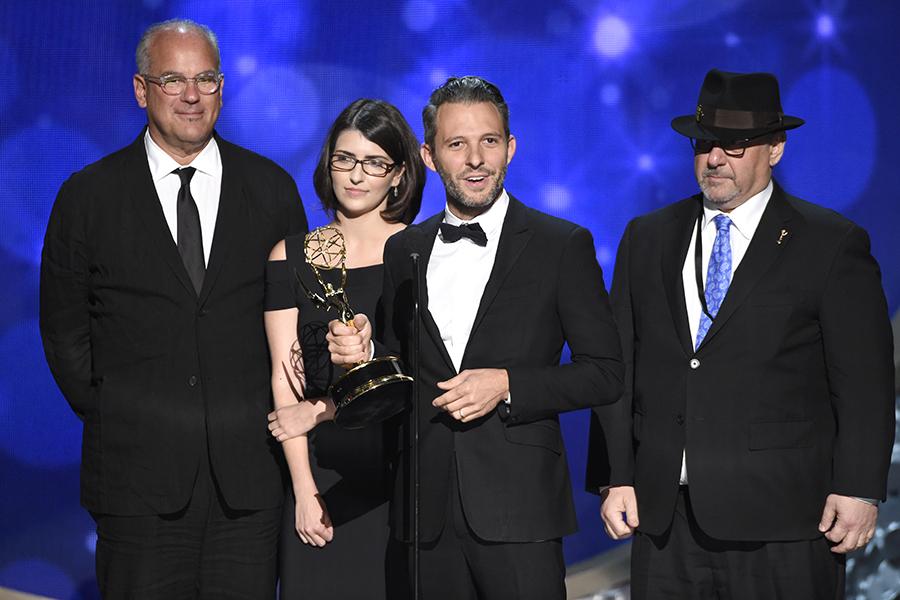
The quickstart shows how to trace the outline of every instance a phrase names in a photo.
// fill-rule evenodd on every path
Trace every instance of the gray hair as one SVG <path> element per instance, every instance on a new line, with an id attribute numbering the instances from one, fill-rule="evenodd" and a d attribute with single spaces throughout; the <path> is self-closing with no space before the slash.
<path id="1" fill-rule="evenodd" d="M 148 73 L 150 68 L 150 47 L 156 34 L 165 32 L 194 33 L 205 38 L 214 52 L 217 71 L 221 70 L 221 62 L 217 38 L 214 32 L 207 26 L 188 19 L 171 19 L 153 24 L 144 31 L 136 48 L 135 57 L 138 74 Z"/>

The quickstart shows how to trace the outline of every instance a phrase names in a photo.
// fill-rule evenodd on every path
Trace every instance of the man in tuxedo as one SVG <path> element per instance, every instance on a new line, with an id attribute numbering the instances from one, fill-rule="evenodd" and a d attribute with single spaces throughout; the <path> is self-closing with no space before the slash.
<path id="1" fill-rule="evenodd" d="M 565 599 L 561 537 L 577 530 L 572 495 L 558 413 L 615 401 L 620 394 L 622 371 L 619 345 L 591 235 L 586 229 L 528 208 L 505 191 L 503 184 L 507 166 L 515 154 L 516 140 L 509 132 L 508 108 L 498 88 L 480 77 L 452 78 L 433 92 L 423 114 L 426 138 L 421 150 L 426 165 L 440 175 L 446 190 L 446 208 L 441 213 L 390 238 L 385 248 L 384 321 L 379 323 L 385 348 L 419 364 L 421 484 L 421 588 L 424 599 Z M 328 345 L 337 364 L 350 364 L 368 357 L 371 325 L 359 314 L 355 328 L 331 322 Z M 396 537 L 409 543 L 413 482 L 400 468 L 392 508 L 392 527 Z M 413 318 L 413 252 L 422 264 L 421 331 L 417 355 Z M 565 343 L 571 351 L 571 364 L 559 365 Z M 404 444 L 400 462 L 409 461 L 410 444 Z"/>
<path id="2" fill-rule="evenodd" d="M 695 173 L 702 193 L 633 220 L 626 229 L 618 253 L 611 295 L 626 366 L 625 393 L 619 406 L 598 409 L 592 426 L 587 485 L 604 496 L 601 512 L 608 535 L 618 540 L 636 533 L 632 548 L 632 598 L 843 598 L 844 553 L 863 547 L 874 534 L 878 499 L 884 499 L 894 429 L 892 339 L 878 265 L 870 253 L 868 236 L 861 228 L 832 211 L 788 195 L 772 178 L 772 169 L 784 156 L 787 130 L 803 125 L 802 119 L 783 115 L 776 77 L 764 73 L 742 74 L 711 70 L 703 82 L 695 114 L 672 120 L 673 129 L 692 140 Z"/>
<path id="3" fill-rule="evenodd" d="M 148 125 L 132 144 L 71 175 L 59 192 L 47 227 L 41 267 L 41 330 L 47 359 L 58 385 L 83 424 L 81 500 L 97 522 L 97 578 L 103 596 L 112 598 L 269 597 L 274 596 L 277 537 L 284 489 L 278 447 L 269 440 L 265 417 L 271 406 L 270 374 L 263 322 L 264 269 L 269 249 L 286 235 L 305 230 L 306 220 L 293 178 L 273 162 L 221 139 L 213 130 L 221 107 L 223 80 L 216 37 L 207 27 L 185 20 L 172 20 L 149 27 L 136 51 L 138 72 L 133 78 L 135 98 L 147 114 Z"/>

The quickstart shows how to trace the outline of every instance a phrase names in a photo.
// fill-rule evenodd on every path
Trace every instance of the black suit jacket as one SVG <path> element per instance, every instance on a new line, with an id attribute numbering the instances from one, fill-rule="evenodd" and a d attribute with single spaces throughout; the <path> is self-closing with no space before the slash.
<path id="1" fill-rule="evenodd" d="M 451 477 L 458 477 L 462 506 L 471 527 L 480 538 L 491 541 L 518 542 L 557 538 L 577 530 L 567 463 L 557 415 L 561 412 L 615 401 L 621 393 L 622 366 L 620 349 L 591 235 L 586 229 L 535 211 L 511 198 L 499 242 L 495 263 L 482 297 L 460 369 L 503 368 L 508 370 L 512 403 L 504 421 L 497 410 L 476 421 L 462 425 L 431 405 L 433 399 L 442 393 L 435 384 L 457 374 L 428 309 L 427 289 L 422 300 L 420 364 L 421 539 L 434 540 L 443 528 Z M 413 356 L 413 280 L 410 253 L 420 254 L 423 288 L 430 254 L 443 217 L 443 212 L 390 238 L 385 246 L 384 323 L 382 338 L 388 348 L 401 352 L 409 364 Z M 407 469 L 400 469 L 391 513 L 396 536 L 408 539 L 412 488 Z M 571 348 L 572 364 L 559 365 L 564 342 Z M 401 462 L 408 464 L 410 446 L 406 442 Z M 455 453 L 456 473 L 450 470 Z"/>
<path id="2" fill-rule="evenodd" d="M 269 363 L 263 323 L 264 268 L 269 250 L 286 235 L 306 229 L 306 220 L 296 186 L 289 174 L 269 160 L 216 137 L 223 167 L 219 208 L 205 280 L 198 299 L 181 260 L 152 182 L 142 135 L 130 145 L 72 175 L 61 187 L 50 217 L 43 250 L 40 287 L 40 322 L 46 357 L 58 385 L 83 424 L 82 504 L 93 512 L 127 515 L 169 513 L 187 506 L 204 445 L 208 441 L 211 464 L 228 505 L 239 510 L 279 505 L 283 494 L 278 445 L 272 443 L 265 424 L 271 404 Z"/>
<path id="3" fill-rule="evenodd" d="M 682 449 L 686 449 L 688 477 L 694 514 L 706 533 L 721 540 L 776 540 L 814 539 L 828 493 L 884 499 L 894 430 L 892 340 L 878 266 L 870 253 L 867 233 L 836 213 L 788 195 L 777 185 L 710 330 L 696 352 L 690 336 L 681 271 L 702 201 L 698 195 L 631 221 L 619 248 L 611 296 L 626 363 L 625 396 L 612 410 L 598 409 L 592 426 L 587 483 L 595 492 L 599 485 L 635 485 L 641 530 L 655 535 L 664 531 L 671 521 L 679 483 Z"/>

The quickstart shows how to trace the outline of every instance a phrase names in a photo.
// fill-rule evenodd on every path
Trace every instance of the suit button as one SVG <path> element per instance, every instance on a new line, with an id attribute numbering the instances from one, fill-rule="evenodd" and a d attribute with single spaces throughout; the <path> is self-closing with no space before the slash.
<path id="1" fill-rule="evenodd" d="M 206 309 L 202 309 L 198 311 L 198 316 L 203 317 L 207 315 L 208 313 L 208 311 Z"/>
<path id="2" fill-rule="evenodd" d="M 192 387 L 196 386 L 198 379 L 195 375 L 191 375 L 188 381 L 189 386 Z"/>
<path id="3" fill-rule="evenodd" d="M 695 369 L 699 368 L 700 364 L 700 360 L 696 358 L 692 358 L 689 363 L 690 368 L 695 370 Z"/>
<path id="4" fill-rule="evenodd" d="M 679 414 L 678 414 L 675 419 L 676 423 L 679 425 L 683 425 L 684 423 L 684 419 L 683 415 Z"/>

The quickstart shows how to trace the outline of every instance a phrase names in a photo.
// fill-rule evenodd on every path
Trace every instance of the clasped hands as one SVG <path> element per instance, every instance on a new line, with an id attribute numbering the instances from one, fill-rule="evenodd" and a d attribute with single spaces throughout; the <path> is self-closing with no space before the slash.
<path id="1" fill-rule="evenodd" d="M 828 540 L 835 544 L 831 549 L 832 553 L 844 554 L 864 547 L 874 536 L 878 507 L 853 497 L 831 494 L 827 498 L 818 528 Z M 625 539 L 631 536 L 639 524 L 638 511 L 634 488 L 630 486 L 616 486 L 606 489 L 602 494 L 601 516 L 608 536 L 615 540 Z"/>
<path id="2" fill-rule="evenodd" d="M 509 383 L 508 374 L 505 369 L 468 369 L 449 379 L 436 384 L 444 393 L 433 400 L 432 404 L 458 421 L 465 423 L 478 419 L 490 413 L 498 404 L 509 396 Z M 351 366 L 371 359 L 371 343 L 372 329 L 368 317 L 359 313 L 349 325 L 335 319 L 329 323 L 329 331 L 326 337 L 332 361 L 335 365 Z"/>

